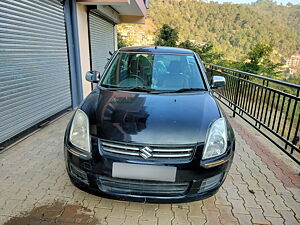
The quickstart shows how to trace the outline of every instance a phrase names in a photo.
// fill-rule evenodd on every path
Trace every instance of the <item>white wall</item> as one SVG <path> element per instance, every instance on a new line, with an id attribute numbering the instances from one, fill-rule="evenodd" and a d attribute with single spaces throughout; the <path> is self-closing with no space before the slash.
<path id="1" fill-rule="evenodd" d="M 83 93 L 83 97 L 86 97 L 91 91 L 91 83 L 85 80 L 85 76 L 86 72 L 90 70 L 90 56 L 89 47 L 88 26 L 88 20 L 87 7 L 84 5 L 77 3 L 77 10 L 78 26 L 80 54 L 81 65 L 82 81 Z"/>

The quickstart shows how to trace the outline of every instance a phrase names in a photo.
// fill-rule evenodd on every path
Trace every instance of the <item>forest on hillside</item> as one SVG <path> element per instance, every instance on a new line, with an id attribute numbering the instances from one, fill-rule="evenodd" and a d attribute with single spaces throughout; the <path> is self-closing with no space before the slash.
<path id="1" fill-rule="evenodd" d="M 148 12 L 149 14 L 148 18 L 155 28 L 159 29 L 163 24 L 167 24 L 176 29 L 179 35 L 179 41 L 192 40 L 201 43 L 209 42 L 213 44 L 215 52 L 223 53 L 227 60 L 240 60 L 250 49 L 254 45 L 258 42 L 272 45 L 274 50 L 272 56 L 274 61 L 281 61 L 292 54 L 300 52 L 300 5 L 279 5 L 269 0 L 260 0 L 255 3 L 249 4 L 240 4 L 209 2 L 210 3 L 194 0 L 152 0 L 150 8 Z"/>
<path id="2" fill-rule="evenodd" d="M 178 47 L 189 48 L 199 53 L 204 61 L 210 63 L 271 77 L 295 83 L 300 84 L 299 68 L 293 68 L 293 74 L 286 65 L 286 59 L 292 55 L 300 53 L 300 4 L 296 5 L 290 4 L 284 5 L 278 4 L 270 0 L 258 0 L 257 2 L 249 4 L 240 4 L 226 3 L 220 4 L 216 2 L 206 2 L 199 0 L 151 0 L 145 25 L 118 25 L 118 38 L 120 46 L 162 44 L 157 42 L 162 28 L 166 25 L 178 35 L 175 46 Z M 258 53 L 260 56 L 254 60 L 251 55 Z"/>

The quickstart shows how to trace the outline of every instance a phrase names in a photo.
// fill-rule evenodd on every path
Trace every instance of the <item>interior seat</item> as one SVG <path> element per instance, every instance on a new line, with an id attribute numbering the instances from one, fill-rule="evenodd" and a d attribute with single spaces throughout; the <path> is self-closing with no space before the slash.
<path id="1" fill-rule="evenodd" d="M 187 80 L 184 74 L 184 69 L 182 63 L 179 61 L 171 61 L 168 67 L 168 71 L 169 73 L 164 76 L 161 81 L 162 83 L 161 87 L 172 90 L 175 89 L 188 88 L 189 85 Z"/>

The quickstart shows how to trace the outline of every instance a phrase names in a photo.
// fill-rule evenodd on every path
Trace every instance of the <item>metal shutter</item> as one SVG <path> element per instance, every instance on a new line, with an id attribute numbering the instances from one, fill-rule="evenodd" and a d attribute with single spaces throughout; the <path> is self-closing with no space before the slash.
<path id="1" fill-rule="evenodd" d="M 70 82 L 69 77 L 68 56 L 66 40 L 65 26 L 63 5 L 55 0 L 14 0 L 1 0 L 0 5 L 0 143 L 10 138 L 49 117 L 71 106 Z"/>
<path id="2" fill-rule="evenodd" d="M 114 25 L 111 23 L 102 18 L 93 12 L 91 11 L 89 14 L 89 20 L 90 38 L 91 52 L 92 66 L 92 70 L 96 70 L 100 72 L 102 74 L 104 70 L 104 67 L 108 61 L 107 58 L 110 58 L 109 51 L 114 52 Z"/>

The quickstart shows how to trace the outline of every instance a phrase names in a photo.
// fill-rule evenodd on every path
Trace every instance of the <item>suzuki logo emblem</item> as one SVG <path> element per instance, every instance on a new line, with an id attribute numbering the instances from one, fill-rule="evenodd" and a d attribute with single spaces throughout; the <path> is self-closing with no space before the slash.
<path id="1" fill-rule="evenodd" d="M 145 147 L 139 150 L 141 151 L 140 157 L 141 156 L 145 159 L 147 159 L 151 157 L 152 156 L 151 151 L 152 153 L 152 149 L 149 147 Z"/>

